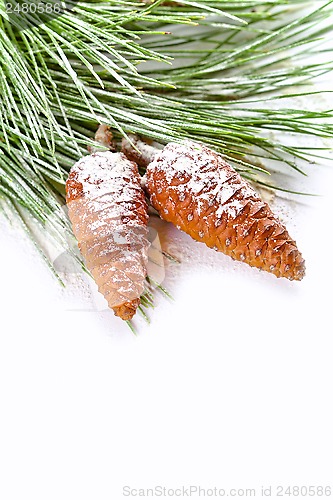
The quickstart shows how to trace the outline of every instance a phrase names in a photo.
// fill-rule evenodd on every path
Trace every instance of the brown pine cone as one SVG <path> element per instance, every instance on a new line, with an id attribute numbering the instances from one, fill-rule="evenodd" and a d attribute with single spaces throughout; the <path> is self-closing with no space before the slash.
<path id="1" fill-rule="evenodd" d="M 183 144 L 169 143 L 162 151 L 157 154 L 147 168 L 147 186 L 151 202 L 162 218 L 174 224 L 196 240 L 203 242 L 208 246 L 246 263 L 274 274 L 278 277 L 285 277 L 291 280 L 301 280 L 305 273 L 304 259 L 298 250 L 295 241 L 291 239 L 285 227 L 273 213 L 267 204 L 261 200 L 256 192 L 221 156 L 205 146 L 187 141 Z"/>
<path id="2" fill-rule="evenodd" d="M 74 233 L 79 243 L 79 247 L 88 268 L 97 283 L 99 291 L 103 294 L 116 315 L 125 320 L 131 319 L 140 303 L 140 296 L 143 292 L 146 274 L 148 249 L 147 230 L 148 217 L 145 197 L 140 185 L 140 178 L 137 165 L 126 158 L 124 154 L 106 151 L 92 154 L 83 158 L 72 167 L 66 185 L 68 210 Z"/>

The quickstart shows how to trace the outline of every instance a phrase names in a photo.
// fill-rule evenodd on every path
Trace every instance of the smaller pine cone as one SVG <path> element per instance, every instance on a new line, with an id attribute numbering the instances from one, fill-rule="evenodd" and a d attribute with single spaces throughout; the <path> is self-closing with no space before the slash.
<path id="1" fill-rule="evenodd" d="M 140 303 L 140 296 L 144 289 L 148 257 L 148 224 L 147 206 L 141 186 L 137 164 L 128 160 L 123 153 L 99 152 L 83 158 L 72 167 L 66 185 L 67 202 L 69 217 L 83 257 L 101 292 L 116 315 L 125 320 L 131 319 Z"/>
<path id="2" fill-rule="evenodd" d="M 136 162 L 139 167 L 146 168 L 148 164 L 152 161 L 158 152 L 161 145 L 155 142 L 147 140 L 143 140 L 136 135 L 130 133 L 128 137 L 130 141 L 126 138 L 122 138 L 122 151 L 126 156 L 129 160 Z"/>
<path id="3" fill-rule="evenodd" d="M 113 135 L 111 130 L 109 126 L 104 124 L 100 124 L 96 132 L 94 137 L 95 141 L 96 142 L 100 145 L 105 147 L 113 151 L 117 150 L 116 149 L 116 143 L 114 139 L 113 140 Z M 91 153 L 97 152 L 101 149 L 100 148 L 98 149 L 94 146 L 88 146 L 87 150 Z"/>
<path id="4" fill-rule="evenodd" d="M 205 146 L 187 141 L 183 144 L 169 143 L 154 159 L 147 167 L 147 186 L 151 202 L 162 218 L 174 224 L 198 241 L 204 242 L 207 246 L 224 253 L 235 259 L 272 273 L 278 277 L 285 277 L 291 280 L 301 280 L 305 272 L 304 260 L 295 243 L 290 237 L 285 227 L 272 212 L 267 203 L 263 202 L 255 191 L 221 156 Z"/>

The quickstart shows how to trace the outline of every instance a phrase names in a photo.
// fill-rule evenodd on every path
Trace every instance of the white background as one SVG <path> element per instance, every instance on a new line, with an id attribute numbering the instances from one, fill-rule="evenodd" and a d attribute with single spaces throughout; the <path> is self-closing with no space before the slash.
<path id="1" fill-rule="evenodd" d="M 309 178 L 290 178 L 291 185 L 324 195 L 316 198 L 295 197 L 291 203 L 277 197 L 272 204 L 295 238 L 307 261 L 307 277 L 300 283 L 292 283 L 247 267 L 215 253 L 164 224 L 163 235 L 166 247 L 180 255 L 183 265 L 169 265 L 165 285 L 175 298 L 173 302 L 158 296 L 155 310 L 150 312 L 151 326 L 137 320 L 138 337 L 109 311 L 105 311 L 86 279 L 81 276 L 69 276 L 67 290 L 61 289 L 24 235 L 1 218 L 0 227 L 2 237 L 0 249 L 1 275 L 0 392 L 0 499 L 5 500 L 121 500 L 123 486 L 149 488 L 159 485 L 172 488 L 198 484 L 205 488 L 256 488 L 259 498 L 261 486 L 333 485 L 332 334 L 332 168 L 319 162 L 308 168 Z"/>

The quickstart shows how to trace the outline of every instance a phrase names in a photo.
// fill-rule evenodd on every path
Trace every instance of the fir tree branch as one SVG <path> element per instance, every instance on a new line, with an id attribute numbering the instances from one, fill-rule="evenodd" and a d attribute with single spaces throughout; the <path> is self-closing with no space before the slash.
<path id="1" fill-rule="evenodd" d="M 98 123 L 103 122 L 112 125 L 119 137 L 132 131 L 163 143 L 188 138 L 201 141 L 222 152 L 246 178 L 257 179 L 257 172 L 269 172 L 265 163 L 268 159 L 282 161 L 296 170 L 295 157 L 308 160 L 326 152 L 322 150 L 316 152 L 269 137 L 267 133 L 271 131 L 332 138 L 332 110 L 320 111 L 282 107 L 283 99 L 306 95 L 310 91 L 301 87 L 332 68 L 332 63 L 319 63 L 312 58 L 327 48 L 321 46 L 322 41 L 332 30 L 329 20 L 332 14 L 333 2 L 310 3 L 299 0 L 245 0 L 241 2 L 210 0 L 165 4 L 159 1 L 148 5 L 141 2 L 113 0 L 108 2 L 94 1 L 80 2 L 62 16 L 42 24 L 34 15 L 30 20 L 34 26 L 25 31 L 23 19 L 9 19 L 0 0 L 0 193 L 2 197 L 24 207 L 44 225 L 54 213 L 53 234 L 66 247 L 64 235 L 71 232 L 68 221 L 59 209 L 64 199 L 64 185 L 69 168 L 81 156 L 87 153 L 86 146 L 91 142 Z M 266 102 L 280 100 L 279 109 L 269 109 Z M 253 162 L 250 157 L 262 159 L 260 163 Z"/>

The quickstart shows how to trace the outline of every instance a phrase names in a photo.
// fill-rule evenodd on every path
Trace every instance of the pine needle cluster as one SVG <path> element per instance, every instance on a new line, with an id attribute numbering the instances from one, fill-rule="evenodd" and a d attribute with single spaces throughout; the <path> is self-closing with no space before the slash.
<path id="1" fill-rule="evenodd" d="M 319 58 L 320 54 L 330 49 L 324 43 L 332 29 L 330 21 L 333 9 L 333 2 L 309 2 L 297 0 L 195 0 L 142 2 L 138 0 L 85 0 L 77 3 L 69 0 L 63 14 L 51 19 L 35 13 L 28 16 L 8 16 L 5 0 L 0 0 L 0 200 L 17 213 L 28 231 L 27 213 L 42 225 L 46 223 L 63 247 L 68 246 L 66 235 L 71 233 L 66 215 L 60 208 L 64 201 L 64 185 L 70 168 L 87 150 L 98 124 L 105 123 L 111 126 L 117 139 L 132 132 L 166 143 L 186 138 L 201 141 L 219 151 L 247 178 L 266 184 L 257 174 L 269 173 L 266 163 L 269 159 L 282 161 L 294 169 L 299 169 L 294 158 L 311 161 L 315 156 L 325 156 L 325 151 L 308 150 L 297 145 L 289 146 L 281 139 L 272 139 L 271 131 L 303 135 L 333 138 L 332 111 L 309 110 L 283 106 L 284 99 L 309 94 L 308 84 L 315 78 L 332 70 L 332 57 Z M 280 106 L 267 106 L 268 100 L 280 102 Z"/>

